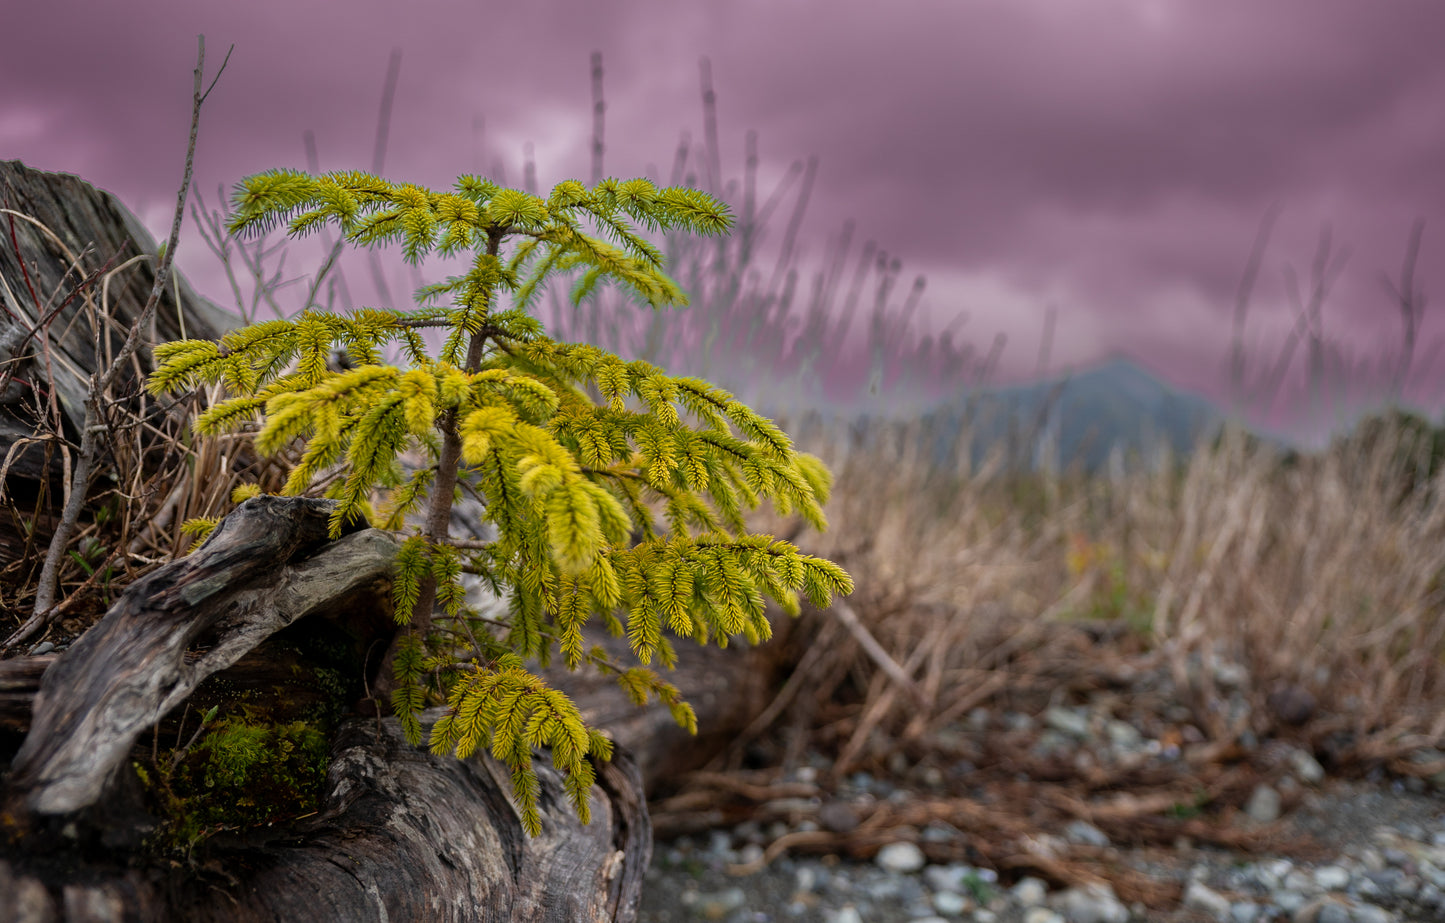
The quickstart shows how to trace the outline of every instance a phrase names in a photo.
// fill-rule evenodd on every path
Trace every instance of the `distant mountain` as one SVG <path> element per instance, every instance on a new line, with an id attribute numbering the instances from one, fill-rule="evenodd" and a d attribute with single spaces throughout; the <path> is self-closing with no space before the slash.
<path id="1" fill-rule="evenodd" d="M 1128 359 L 1116 358 L 1094 367 L 1055 379 L 1024 385 L 977 389 L 951 405 L 933 410 L 926 417 L 936 434 L 957 434 L 967 413 L 972 422 L 973 454 L 977 460 L 1001 444 L 1012 466 L 1037 467 L 1057 462 L 1064 468 L 1081 461 L 1089 471 L 1103 468 L 1116 448 L 1123 459 L 1135 455 L 1147 460 L 1165 442 L 1176 455 L 1191 451 L 1201 436 L 1212 434 L 1223 422 L 1223 413 L 1204 397 L 1173 388 Z"/>

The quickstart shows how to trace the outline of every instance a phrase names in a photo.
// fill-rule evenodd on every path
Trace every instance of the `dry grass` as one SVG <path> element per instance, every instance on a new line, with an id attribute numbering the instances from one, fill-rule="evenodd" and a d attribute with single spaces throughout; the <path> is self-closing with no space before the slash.
<path id="1" fill-rule="evenodd" d="M 32 399 L 11 404 L 7 411 L 32 428 L 31 436 L 17 440 L 0 465 L 0 514 L 8 531 L 22 540 L 0 553 L 0 604 L 7 616 L 0 626 L 0 643 L 36 643 L 54 628 L 71 637 L 92 622 L 126 586 L 152 568 L 186 552 L 193 541 L 180 528 L 187 519 L 219 516 L 229 509 L 231 491 L 242 482 L 278 488 L 285 473 L 281 464 L 257 460 L 246 437 L 198 438 L 189 431 L 197 399 L 152 398 L 138 386 L 149 370 L 149 355 L 132 355 L 102 397 L 104 417 L 98 468 L 60 570 L 58 603 L 47 618 L 25 620 L 35 598 L 40 562 L 67 495 L 78 445 L 72 436 L 77 425 L 72 405 L 53 396 L 83 393 L 89 379 L 116 365 L 115 353 L 132 323 L 118 308 L 115 293 L 132 290 L 126 275 L 138 272 L 143 256 L 114 265 L 90 250 L 77 254 L 66 249 L 54 232 L 32 217 L 15 213 L 22 231 L 52 242 L 67 265 L 69 288 L 53 293 L 50 302 L 78 305 L 74 312 L 42 311 L 16 320 L 34 328 L 35 361 L 13 360 L 0 367 L 0 392 L 13 381 Z M 49 481 L 13 476 L 24 453 L 39 453 L 60 476 Z M 82 368 L 60 343 L 94 343 L 95 369 Z"/>
<path id="2" fill-rule="evenodd" d="M 940 471 L 918 452 L 929 435 L 915 426 L 880 425 L 841 444 L 816 441 L 838 475 L 829 534 L 808 540 L 809 550 L 839 558 L 860 587 L 850 604 L 867 630 L 912 682 L 901 684 L 847 632 L 822 623 L 802 666 L 816 695 L 803 707 L 821 718 L 813 727 L 818 743 L 834 749 L 837 775 L 905 748 L 917 758 L 940 733 L 979 705 L 1038 708 L 1098 686 L 1100 674 L 1158 671 L 1167 679 L 1167 702 L 1186 707 L 1201 744 L 1196 760 L 1227 752 L 1242 739 L 1301 735 L 1340 766 L 1373 767 L 1442 741 L 1445 724 L 1438 707 L 1445 664 L 1445 503 L 1419 426 L 1395 416 L 1369 423 L 1318 456 L 1290 457 L 1234 429 L 1177 463 L 1123 478 L 1021 474 L 987 462 L 977 470 Z M 1068 663 L 1077 628 L 1101 644 L 1090 651 L 1093 662 Z M 1246 667 L 1243 685 L 1217 683 L 1221 664 Z"/>

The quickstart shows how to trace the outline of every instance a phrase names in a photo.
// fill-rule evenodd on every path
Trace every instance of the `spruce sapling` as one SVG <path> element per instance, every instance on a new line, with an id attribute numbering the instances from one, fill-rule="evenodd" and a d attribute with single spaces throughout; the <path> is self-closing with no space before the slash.
<path id="1" fill-rule="evenodd" d="M 410 740 L 421 741 L 420 712 L 430 697 L 444 698 L 450 709 L 430 730 L 430 748 L 466 757 L 482 746 L 508 764 L 525 828 L 540 829 L 532 749 L 547 746 L 581 818 L 587 820 L 593 757 L 608 758 L 611 741 L 585 724 L 573 703 L 527 668 L 530 660 L 545 667 L 556 650 L 572 670 L 585 664 L 612 673 L 634 703 L 659 699 L 681 725 L 696 731 L 693 710 L 649 665 L 676 661 L 668 635 L 724 645 L 738 635 L 756 644 L 770 636 L 765 599 L 796 615 L 800 593 L 820 608 L 853 587 L 842 567 L 747 528 L 744 513 L 764 500 L 822 530 L 831 476 L 817 458 L 797 452 L 780 429 L 721 389 L 588 346 L 550 340 L 532 312 L 544 283 L 557 276 L 573 276 L 572 301 L 579 306 L 600 284 L 617 284 L 653 307 L 686 304 L 686 296 L 662 270 L 662 253 L 639 233 L 677 230 L 717 236 L 732 225 L 727 207 L 700 191 L 642 180 L 559 183 L 546 199 L 466 175 L 447 193 L 351 171 L 318 176 L 278 169 L 243 180 L 235 194 L 231 232 L 253 235 L 283 223 L 297 237 L 332 223 L 354 247 L 399 243 L 407 262 L 470 253 L 465 272 L 420 290 L 416 310 L 367 309 L 341 314 L 308 309 L 293 319 L 253 323 L 214 342 L 187 340 L 157 346 L 154 393 L 221 383 L 227 396 L 197 417 L 196 430 L 205 435 L 254 427 L 257 450 L 272 454 L 298 442 L 305 447 L 284 488 L 289 495 L 319 489 L 337 502 L 330 522 L 334 535 L 355 516 L 402 534 L 392 592 L 398 628 L 379 678 Z M 508 592 L 509 610 L 501 622 L 483 622 L 465 605 L 464 572 Z M 451 512 L 465 491 L 479 500 L 496 537 L 465 542 L 450 533 Z M 638 664 L 624 667 L 583 642 L 583 626 L 594 615 L 615 635 L 625 634 Z M 440 348 L 429 347 L 423 333 L 432 327 L 444 333 Z M 329 362 L 335 349 L 345 351 L 343 369 Z M 401 354 L 404 365 L 387 362 L 387 349 Z"/>

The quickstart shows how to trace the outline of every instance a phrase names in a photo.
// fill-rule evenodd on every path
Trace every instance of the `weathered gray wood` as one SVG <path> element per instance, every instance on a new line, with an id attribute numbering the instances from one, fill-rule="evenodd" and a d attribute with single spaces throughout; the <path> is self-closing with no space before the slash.
<path id="1" fill-rule="evenodd" d="M 290 557 L 326 540 L 330 504 L 325 501 L 259 496 L 249 500 L 224 520 L 200 550 L 137 581 L 110 611 L 46 672 L 35 706 L 31 730 L 15 760 L 7 798 L 38 814 L 74 813 L 95 803 L 139 736 L 190 695 L 204 678 L 226 667 L 276 631 L 387 576 L 395 556 L 396 541 L 375 529 L 349 535 L 288 567 Z M 202 643 L 205 650 L 188 657 Z"/>
<path id="2" fill-rule="evenodd" d="M 613 679 L 590 672 L 571 673 L 560 667 L 547 672 L 544 678 L 571 697 L 588 723 L 604 730 L 634 755 L 649 793 L 688 772 L 702 767 L 727 748 L 748 725 L 767 708 L 781 684 L 789 652 L 785 642 L 793 622 L 776 610 L 773 614 L 775 638 L 758 647 L 736 642 L 725 649 L 699 646 L 689 641 L 677 642 L 678 665 L 674 671 L 663 674 L 693 707 L 698 719 L 698 734 L 694 737 L 678 726 L 665 706 L 654 704 L 639 709 L 622 695 Z M 615 662 L 625 663 L 634 660 L 625 640 L 591 632 L 588 641 L 606 647 Z"/>
<path id="3" fill-rule="evenodd" d="M 41 681 L 45 672 L 59 658 L 53 654 L 40 655 L 0 660 L 0 730 L 23 733 L 29 730 L 35 695 L 39 692 Z"/>
<path id="4" fill-rule="evenodd" d="M 509 771 L 485 755 L 464 762 L 407 745 L 393 719 L 345 718 L 334 736 L 327 782 L 315 817 L 206 843 L 196 867 L 146 864 L 142 854 L 128 854 L 144 821 L 126 765 L 138 738 L 214 673 L 223 670 L 275 632 L 304 618 L 355 621 L 384 648 L 390 622 L 356 614 L 358 600 L 386 598 L 375 582 L 389 574 L 396 540 L 375 530 L 360 530 L 333 542 L 325 536 L 329 502 L 259 496 L 237 509 L 198 552 L 154 572 L 131 587 L 93 630 L 53 662 L 27 657 L 0 670 L 0 693 L 23 699 L 43 669 L 27 736 L 1 792 L 6 829 L 0 837 L 0 905 L 22 918 L 46 921 L 146 919 L 225 920 L 289 919 L 547 921 L 633 920 L 652 845 L 640 771 L 624 749 L 599 769 L 590 826 L 576 821 L 559 775 L 539 760 L 543 835 L 529 840 L 511 803 Z"/>
<path id="5" fill-rule="evenodd" d="M 202 921 L 340 920 L 351 921 L 544 921 L 548 923 L 634 920 L 651 848 L 651 833 L 636 766 L 623 751 L 599 767 L 592 824 L 581 826 L 566 803 L 559 775 L 541 763 L 543 834 L 527 839 L 508 799 L 507 769 L 486 757 L 466 761 L 434 756 L 405 744 L 395 722 L 355 718 L 344 723 L 337 736 L 322 810 L 318 817 L 262 839 L 211 847 L 201 868 L 128 868 L 93 862 L 58 875 L 54 864 L 0 850 L 0 908 L 9 908 L 10 919 L 49 921 L 175 920 Z"/>

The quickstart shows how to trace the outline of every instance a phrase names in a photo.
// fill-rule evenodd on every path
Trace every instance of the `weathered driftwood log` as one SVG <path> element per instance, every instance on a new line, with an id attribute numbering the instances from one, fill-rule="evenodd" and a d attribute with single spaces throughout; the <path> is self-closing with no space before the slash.
<path id="1" fill-rule="evenodd" d="M 612 679 L 592 672 L 569 673 L 559 668 L 547 672 L 546 679 L 574 699 L 588 724 L 605 729 L 612 738 L 630 751 L 638 764 L 650 796 L 688 772 L 701 768 L 723 752 L 770 703 L 782 682 L 789 652 L 786 642 L 792 621 L 775 612 L 774 629 L 778 636 L 758 648 L 737 642 L 726 649 L 699 646 L 687 641 L 677 643 L 678 665 L 663 677 L 675 685 L 697 713 L 698 733 L 695 737 L 677 725 L 667 708 L 657 705 L 639 708 L 624 697 Z M 616 662 L 632 661 L 626 640 L 595 634 L 588 639 L 606 647 Z"/>
<path id="2" fill-rule="evenodd" d="M 7 788 L 12 810 L 49 815 L 78 812 L 97 802 L 138 738 L 189 697 L 206 677 L 230 666 L 268 637 L 297 620 L 371 589 L 390 572 L 396 545 L 389 536 L 370 529 L 327 543 L 328 504 L 323 501 L 261 497 L 249 501 L 224 520 L 200 550 L 137 581 L 111 610 L 45 673 L 29 733 L 15 760 Z"/>
<path id="3" fill-rule="evenodd" d="M 213 844 L 194 868 L 127 868 L 122 855 L 98 860 L 78 849 L 71 855 L 20 858 L 17 847 L 0 860 L 0 906 L 21 920 L 142 920 L 549 921 L 633 920 L 650 849 L 650 829 L 635 764 L 623 752 L 600 768 L 592 824 L 579 825 L 565 799 L 560 776 L 541 764 L 543 834 L 527 839 L 508 799 L 508 771 L 490 759 L 459 760 L 431 755 L 406 744 L 394 723 L 352 718 L 341 724 L 319 816 L 237 842 Z"/>
<path id="4" fill-rule="evenodd" d="M 244 679 L 262 667 L 241 659 L 273 637 L 316 625 L 345 629 L 356 643 L 358 672 L 366 669 L 366 651 L 385 646 L 389 622 L 376 583 L 389 573 L 395 540 L 371 529 L 326 541 L 327 503 L 256 497 L 235 511 L 199 551 L 138 581 L 92 630 L 44 671 L 26 738 L 4 783 L 3 835 L 0 839 L 0 906 L 34 920 L 206 919 L 485 920 L 632 920 L 651 846 L 641 775 L 624 750 L 600 769 L 591 825 L 581 826 L 569 808 L 560 777 L 539 763 L 544 834 L 527 839 L 510 800 L 509 771 L 485 756 L 465 762 L 406 745 L 394 721 L 352 716 L 341 721 L 334 735 L 326 781 L 314 816 L 209 840 L 193 866 L 136 862 L 150 817 L 131 763 L 165 715 L 186 699 L 204 708 L 208 677 Z M 39 665 L 32 657 L 3 671 L 11 696 L 22 696 Z M 283 689 L 274 699 L 281 704 L 294 698 Z"/>

